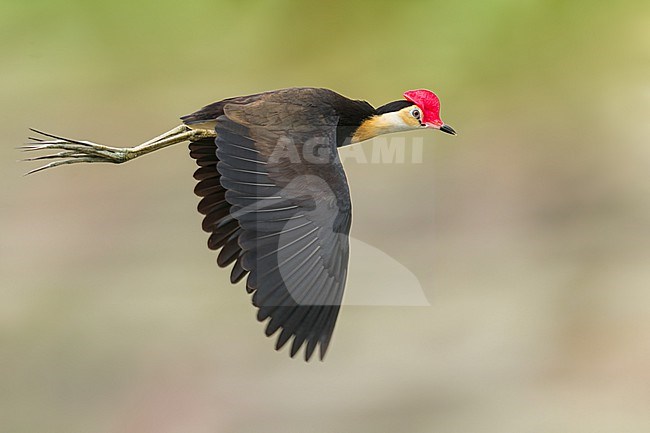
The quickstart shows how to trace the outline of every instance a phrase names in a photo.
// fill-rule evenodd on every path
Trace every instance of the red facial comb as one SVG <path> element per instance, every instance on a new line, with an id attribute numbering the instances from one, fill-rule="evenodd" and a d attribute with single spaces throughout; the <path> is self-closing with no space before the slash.
<path id="1" fill-rule="evenodd" d="M 403 96 L 408 100 L 414 103 L 422 110 L 423 113 L 422 122 L 433 124 L 437 126 L 441 126 L 444 124 L 440 118 L 440 101 L 436 94 L 429 90 L 423 89 L 419 89 L 417 90 L 411 90 L 404 93 Z"/>

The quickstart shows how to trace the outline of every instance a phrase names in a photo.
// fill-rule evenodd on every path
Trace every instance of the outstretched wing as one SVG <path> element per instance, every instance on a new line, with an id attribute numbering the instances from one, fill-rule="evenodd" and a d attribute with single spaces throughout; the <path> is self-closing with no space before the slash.
<path id="1" fill-rule="evenodd" d="M 248 271 L 247 290 L 253 293 L 253 304 L 259 308 L 258 319 L 262 321 L 269 319 L 265 334 L 271 335 L 280 330 L 276 348 L 282 347 L 293 337 L 291 357 L 306 343 L 305 359 L 309 359 L 318 345 L 322 359 L 328 346 L 340 308 L 347 272 L 349 249 L 348 237 L 351 221 L 351 205 L 346 178 L 336 150 L 336 128 L 338 119 L 333 112 L 325 112 L 308 105 L 300 105 L 279 95 L 270 96 L 247 104 L 228 103 L 216 121 L 216 154 L 204 156 L 204 163 L 215 163 L 219 175 L 201 181 L 198 186 L 207 198 L 216 192 L 223 200 L 212 200 L 204 205 L 208 225 L 216 239 L 212 247 L 222 247 L 220 265 L 236 261 L 231 280 L 241 279 Z"/>

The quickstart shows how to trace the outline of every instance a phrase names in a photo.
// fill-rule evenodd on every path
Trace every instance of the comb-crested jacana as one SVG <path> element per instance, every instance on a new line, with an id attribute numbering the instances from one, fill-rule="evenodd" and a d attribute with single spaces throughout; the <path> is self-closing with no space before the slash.
<path id="1" fill-rule="evenodd" d="M 33 170 L 29 173 L 66 164 L 102 162 L 122 163 L 179 142 L 190 141 L 190 154 L 199 166 L 194 175 L 198 183 L 194 191 L 201 197 L 197 210 L 204 215 L 203 229 L 210 234 L 208 242 L 209 249 L 220 250 L 217 261 L 220 267 L 232 266 L 230 281 L 235 284 L 246 277 L 246 288 L 258 310 L 257 317 L 260 322 L 269 319 L 265 333 L 270 336 L 281 329 L 276 345 L 278 350 L 293 337 L 290 353 L 292 357 L 306 342 L 305 359 L 309 360 L 318 345 L 322 359 L 328 347 L 339 311 L 347 274 L 351 217 L 351 203 L 346 177 L 336 148 L 393 132 L 429 128 L 455 135 L 455 130 L 440 120 L 440 101 L 432 91 L 422 89 L 405 92 L 403 99 L 375 108 L 365 101 L 352 100 L 330 90 L 318 88 L 290 88 L 221 100 L 182 118 L 182 125 L 141 145 L 130 148 L 115 148 L 84 141 L 69 139 L 33 130 L 49 139 L 34 138 L 35 142 L 22 147 L 26 151 L 57 150 L 55 154 L 38 156 L 27 160 L 55 159 L 51 163 Z"/>

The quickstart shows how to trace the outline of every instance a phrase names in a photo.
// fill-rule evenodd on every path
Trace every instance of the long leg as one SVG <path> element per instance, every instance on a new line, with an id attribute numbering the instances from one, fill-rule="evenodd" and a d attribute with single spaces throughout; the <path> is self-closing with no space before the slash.
<path id="1" fill-rule="evenodd" d="M 87 141 L 71 139 L 54 135 L 34 129 L 30 130 L 48 139 L 29 137 L 34 141 L 19 148 L 24 151 L 36 151 L 59 150 L 58 153 L 43 155 L 25 159 L 27 161 L 55 159 L 54 161 L 25 173 L 30 174 L 43 170 L 66 164 L 103 162 L 119 164 L 163 148 L 185 141 L 195 141 L 202 138 L 215 137 L 216 133 L 212 130 L 200 129 L 193 129 L 185 125 L 181 125 L 140 145 L 128 148 L 121 148 L 111 147 Z"/>

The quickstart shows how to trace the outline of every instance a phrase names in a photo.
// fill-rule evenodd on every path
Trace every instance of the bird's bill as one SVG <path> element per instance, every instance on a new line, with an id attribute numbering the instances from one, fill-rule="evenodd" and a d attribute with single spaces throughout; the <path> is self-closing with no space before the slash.
<path id="1" fill-rule="evenodd" d="M 446 124 L 445 125 L 442 121 L 438 121 L 436 122 L 426 122 L 425 125 L 428 128 L 437 129 L 448 134 L 453 135 L 457 135 L 456 131 L 450 126 Z"/>
<path id="2" fill-rule="evenodd" d="M 451 135 L 457 135 L 456 131 L 450 126 L 446 124 L 443 124 L 439 129 L 441 131 Z"/>

